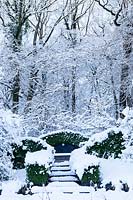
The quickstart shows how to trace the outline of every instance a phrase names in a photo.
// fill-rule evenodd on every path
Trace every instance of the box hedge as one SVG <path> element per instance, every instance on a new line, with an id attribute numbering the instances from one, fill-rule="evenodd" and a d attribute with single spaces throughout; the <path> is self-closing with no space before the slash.
<path id="1" fill-rule="evenodd" d="M 37 164 L 29 164 L 26 166 L 27 180 L 28 182 L 32 182 L 34 186 L 35 185 L 38 186 L 42 186 L 44 184 L 45 186 L 48 182 L 48 178 L 49 176 L 48 174 L 48 170 L 44 167 L 46 166 L 42 165 L 41 166 L 36 163 Z"/>
<path id="2" fill-rule="evenodd" d="M 97 166 L 93 165 L 95 166 L 88 166 L 88 169 L 85 169 L 81 180 L 81 185 L 85 185 L 88 186 L 96 184 L 98 187 L 100 184 L 100 173 L 98 164 Z"/>
<path id="3" fill-rule="evenodd" d="M 13 154 L 12 158 L 13 168 L 16 169 L 20 169 L 25 168 L 25 164 L 24 166 L 26 154 L 29 150 L 29 152 L 33 152 L 38 151 L 43 149 L 47 149 L 47 147 L 42 144 L 40 139 L 37 141 L 35 141 L 31 139 L 26 138 L 21 141 L 21 144 L 12 143 L 11 146 L 12 146 Z"/>
<path id="4" fill-rule="evenodd" d="M 122 150 L 124 150 L 125 149 L 123 135 L 121 131 L 117 133 L 116 133 L 113 131 L 108 133 L 108 138 L 107 138 L 101 142 L 95 142 L 93 146 L 88 146 L 86 149 L 87 153 L 89 154 L 93 154 L 101 158 L 102 157 L 106 159 L 108 159 L 110 157 L 119 158 L 119 155 L 122 154 Z"/>

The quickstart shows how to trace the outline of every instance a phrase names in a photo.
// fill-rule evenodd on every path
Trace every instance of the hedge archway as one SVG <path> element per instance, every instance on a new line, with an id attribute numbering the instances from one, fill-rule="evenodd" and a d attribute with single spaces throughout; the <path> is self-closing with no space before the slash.
<path id="1" fill-rule="evenodd" d="M 66 131 L 63 131 L 59 132 L 55 132 L 42 136 L 41 139 L 46 140 L 47 143 L 52 146 L 55 147 L 56 152 L 61 153 L 61 152 L 64 153 L 68 153 L 66 152 L 70 153 L 73 150 L 77 148 L 79 148 L 79 144 L 82 142 L 84 142 L 88 140 L 88 139 L 89 138 L 85 137 L 79 133 L 70 132 Z M 63 149 L 64 146 L 64 151 Z M 67 150 L 68 147 L 68 152 Z"/>

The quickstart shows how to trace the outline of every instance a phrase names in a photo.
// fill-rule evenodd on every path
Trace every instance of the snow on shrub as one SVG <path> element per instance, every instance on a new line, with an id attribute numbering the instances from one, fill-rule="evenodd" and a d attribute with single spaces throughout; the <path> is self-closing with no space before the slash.
<path id="1" fill-rule="evenodd" d="M 43 149 L 45 149 L 45 150 L 49 148 L 54 149 L 44 141 L 40 139 L 32 137 L 24 137 L 18 142 L 20 143 L 12 143 L 13 155 L 12 161 L 13 163 L 13 168 L 18 169 L 16 168 L 20 169 L 25 167 L 25 157 L 27 152 L 32 152 L 39 151 Z"/>
<path id="2" fill-rule="evenodd" d="M 86 154 L 86 149 L 84 145 L 82 148 L 74 150 L 71 155 L 70 160 L 70 164 L 73 171 L 75 171 L 82 183 L 87 185 L 90 182 L 97 183 L 98 187 L 101 182 L 101 186 L 105 187 L 105 188 L 109 186 L 110 184 L 110 188 L 115 188 L 119 189 L 126 190 L 133 188 L 133 162 L 130 160 L 124 160 L 117 158 L 116 159 L 112 158 L 106 159 L 97 157 L 97 156 Z"/>
<path id="3" fill-rule="evenodd" d="M 119 130 L 121 130 L 124 135 L 124 137 L 126 141 L 126 146 L 133 146 L 133 108 L 126 107 L 122 112 L 122 113 L 124 117 L 123 119 L 120 118 L 117 122 L 117 126 L 119 126 Z"/>
<path id="4" fill-rule="evenodd" d="M 99 160 L 96 156 L 85 154 L 85 150 L 82 146 L 82 148 L 75 150 L 71 153 L 70 162 L 71 167 L 73 171 L 76 171 L 76 173 L 78 176 L 80 180 L 82 185 L 89 185 L 93 183 L 98 185 L 100 182 L 99 162 Z"/>
<path id="5" fill-rule="evenodd" d="M 48 176 L 49 178 L 48 173 L 48 169 L 44 166 L 43 165 L 39 166 L 38 164 L 29 164 L 31 165 L 27 165 L 26 170 L 27 174 L 27 178 L 30 183 L 31 181 L 34 185 L 38 186 L 42 186 L 44 184 L 45 186 L 48 182 Z"/>
<path id="6" fill-rule="evenodd" d="M 32 182 L 34 185 L 38 185 L 40 186 L 44 184 L 45 185 L 47 184 L 48 180 L 48 173 L 50 166 L 54 159 L 54 155 L 53 155 L 52 151 L 46 150 L 42 150 L 40 151 L 35 152 L 31 153 L 29 151 L 26 155 L 25 162 L 26 162 L 26 166 L 27 178 L 28 182 Z"/>
<path id="7" fill-rule="evenodd" d="M 101 139 L 103 140 L 99 141 L 95 141 L 93 144 L 92 140 L 93 142 L 92 137 L 90 140 L 91 142 L 86 143 L 86 150 L 88 154 L 93 154 L 97 156 L 102 158 L 102 157 L 107 159 L 108 158 L 113 156 L 114 158 L 118 158 L 121 153 L 122 155 L 122 150 L 124 150 L 125 149 L 123 135 L 121 131 L 120 131 L 117 133 L 113 132 L 115 131 L 111 131 L 109 132 L 104 136 L 106 137 Z M 96 135 L 95 136 L 96 138 Z"/>
<path id="8" fill-rule="evenodd" d="M 81 184 L 84 185 L 88 185 L 88 186 L 96 184 L 98 185 L 96 186 L 100 185 L 100 176 L 99 165 L 95 166 L 96 165 L 92 166 L 88 166 L 88 168 L 83 170 L 85 171 L 84 172 L 81 180 Z"/>
<path id="9" fill-rule="evenodd" d="M 0 162 L 0 180 L 6 180 L 10 177 L 12 168 L 11 158 L 12 152 L 11 143 L 13 140 L 18 141 L 21 134 L 22 134 L 21 119 L 18 115 L 14 114 L 10 111 L 8 110 L 0 109 Z"/>
<path id="10" fill-rule="evenodd" d="M 51 146 L 55 146 L 59 144 L 69 144 L 79 147 L 79 143 L 82 142 L 86 141 L 89 139 L 85 137 L 82 134 L 67 130 L 66 131 L 64 130 L 59 130 L 61 131 L 52 132 L 48 134 L 40 136 L 41 139 L 45 139 L 47 143 L 51 145 Z"/>

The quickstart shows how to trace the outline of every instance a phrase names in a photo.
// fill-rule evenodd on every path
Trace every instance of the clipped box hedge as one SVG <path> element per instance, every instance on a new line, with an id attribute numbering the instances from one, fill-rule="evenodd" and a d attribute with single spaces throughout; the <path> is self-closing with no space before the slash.
<path id="1" fill-rule="evenodd" d="M 15 143 L 12 144 L 13 154 L 12 161 L 13 165 L 13 169 L 22 169 L 26 166 L 24 166 L 25 161 L 25 157 L 27 152 L 27 150 L 22 148 L 24 147 L 20 145 L 18 145 Z"/>
<path id="2" fill-rule="evenodd" d="M 34 186 L 35 185 L 38 186 L 47 185 L 48 181 L 48 176 L 49 178 L 48 171 L 45 167 L 46 166 L 42 165 L 41 166 L 36 163 L 37 164 L 29 164 L 26 166 L 27 180 L 28 182 L 32 182 Z"/>
<path id="3" fill-rule="evenodd" d="M 77 133 L 75 133 L 66 131 L 62 132 L 64 131 L 60 132 L 56 133 L 58 132 L 48 135 L 44 136 L 40 139 L 46 140 L 47 143 L 52 146 L 55 146 L 59 144 L 71 144 L 71 145 L 79 147 L 79 144 L 82 142 L 84 142 L 88 140 L 89 139 Z"/>
<path id="4" fill-rule="evenodd" d="M 108 138 L 107 138 L 101 142 L 95 142 L 93 146 L 88 146 L 86 149 L 86 150 L 88 154 L 92 154 L 98 156 L 98 157 L 108 159 L 110 157 L 119 158 L 119 155 L 122 154 L 122 150 L 124 150 L 125 149 L 123 135 L 121 131 L 117 133 L 116 133 L 113 131 L 108 133 Z"/>
<path id="5" fill-rule="evenodd" d="M 28 152 L 33 152 L 38 151 L 43 149 L 46 150 L 47 148 L 46 146 L 42 146 L 44 145 L 40 142 L 40 138 L 38 141 L 35 141 L 30 138 L 26 138 L 21 141 L 21 145 L 14 143 L 11 144 L 13 152 L 12 161 L 14 170 L 15 169 L 21 169 L 25 168 L 25 164 L 24 166 L 26 154 Z"/>
<path id="6" fill-rule="evenodd" d="M 85 169 L 81 180 L 81 185 L 90 186 L 90 185 L 94 185 L 94 184 L 98 186 L 99 186 L 101 181 L 100 180 L 100 173 L 98 164 L 97 166 L 93 165 L 95 166 L 88 166 L 88 169 Z"/>

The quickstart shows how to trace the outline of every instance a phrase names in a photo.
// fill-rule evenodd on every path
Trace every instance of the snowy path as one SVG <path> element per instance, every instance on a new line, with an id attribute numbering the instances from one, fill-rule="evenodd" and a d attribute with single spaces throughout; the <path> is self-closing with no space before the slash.
<path id="1" fill-rule="evenodd" d="M 33 187 L 34 194 L 32 195 L 19 195 L 15 193 L 16 192 L 9 190 L 12 188 L 7 188 L 5 192 L 4 190 L 3 193 L 0 197 L 0 200 L 106 200 L 104 199 L 111 200 L 133 200 L 133 191 L 128 192 L 116 191 L 109 191 L 107 192 L 103 190 L 95 191 L 91 188 L 87 187 L 90 192 L 91 193 L 85 194 L 87 193 L 79 193 L 79 187 L 81 186 L 71 185 L 70 184 L 70 188 L 68 185 L 62 187 L 58 187 L 58 185 L 56 182 L 57 185 L 50 185 L 44 188 L 42 187 Z M 72 193 L 65 193 L 60 190 L 63 190 L 68 187 L 69 190 L 76 190 Z M 46 193 L 47 192 L 49 193 Z"/>
<path id="2" fill-rule="evenodd" d="M 78 177 L 77 178 L 76 173 L 71 171 L 70 164 L 69 165 L 70 154 L 66 154 L 62 153 L 63 154 L 55 154 L 55 162 L 54 162 L 52 167 L 51 168 L 51 173 L 50 175 L 49 182 L 69 182 L 67 183 L 74 182 L 79 182 Z"/>

